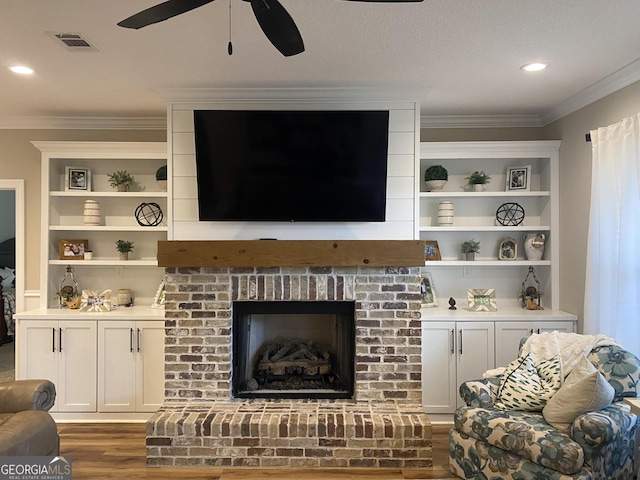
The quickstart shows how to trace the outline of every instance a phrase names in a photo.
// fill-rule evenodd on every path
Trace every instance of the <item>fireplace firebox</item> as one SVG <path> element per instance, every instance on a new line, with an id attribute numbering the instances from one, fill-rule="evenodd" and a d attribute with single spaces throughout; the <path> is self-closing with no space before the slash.
<path id="1" fill-rule="evenodd" d="M 344 399 L 352 399 L 354 394 L 355 340 L 354 301 L 267 301 L 239 301 L 233 303 L 232 352 L 232 394 L 234 398 Z"/>

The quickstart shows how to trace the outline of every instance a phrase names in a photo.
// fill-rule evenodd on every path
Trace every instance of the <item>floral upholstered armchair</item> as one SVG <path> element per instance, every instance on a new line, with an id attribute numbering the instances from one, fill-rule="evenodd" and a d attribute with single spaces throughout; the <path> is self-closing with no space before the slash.
<path id="1" fill-rule="evenodd" d="M 591 376 L 607 392 L 602 409 L 581 405 L 575 408 L 574 401 L 591 403 L 597 394 L 571 391 L 564 397 L 557 388 L 550 398 L 562 399 L 562 403 L 548 401 L 542 409 L 510 409 L 501 404 L 499 394 L 506 370 L 502 376 L 466 382 L 461 385 L 460 394 L 467 405 L 455 411 L 454 426 L 449 435 L 450 469 L 456 477 L 469 479 L 554 480 L 628 480 L 635 477 L 634 457 L 636 445 L 635 436 L 639 423 L 638 417 L 632 413 L 622 398 L 639 396 L 640 360 L 633 354 L 616 345 L 595 346 L 587 355 L 582 355 L 586 368 L 597 368 Z M 566 423 L 558 423 L 546 410 L 552 406 L 557 408 Z M 570 377 L 577 368 L 566 377 L 561 388 L 570 388 Z"/>

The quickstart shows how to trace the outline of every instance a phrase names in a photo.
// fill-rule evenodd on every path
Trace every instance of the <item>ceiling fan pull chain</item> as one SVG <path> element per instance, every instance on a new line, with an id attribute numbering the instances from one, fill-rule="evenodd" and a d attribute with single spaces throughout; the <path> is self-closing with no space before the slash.
<path id="1" fill-rule="evenodd" d="M 231 38 L 232 18 L 231 17 L 232 9 L 231 4 L 231 0 L 229 0 L 229 34 L 228 51 L 228 55 L 232 56 L 233 50 Z"/>

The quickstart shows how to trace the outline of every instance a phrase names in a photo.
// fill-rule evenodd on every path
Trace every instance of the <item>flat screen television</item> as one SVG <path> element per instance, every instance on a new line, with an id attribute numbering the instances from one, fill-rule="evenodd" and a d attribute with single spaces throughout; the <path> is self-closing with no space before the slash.
<path id="1" fill-rule="evenodd" d="M 385 218 L 389 111 L 293 111 L 195 110 L 194 117 L 199 216 L 200 221 L 276 221 L 299 222 L 383 222 Z"/>

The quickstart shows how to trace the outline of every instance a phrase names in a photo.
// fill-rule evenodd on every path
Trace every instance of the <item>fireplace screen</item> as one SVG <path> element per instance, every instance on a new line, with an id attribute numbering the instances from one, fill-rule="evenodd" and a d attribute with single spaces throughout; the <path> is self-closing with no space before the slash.
<path id="1" fill-rule="evenodd" d="M 354 353 L 355 335 L 353 302 L 233 302 L 233 397 L 241 398 L 352 398 L 354 389 Z"/>

